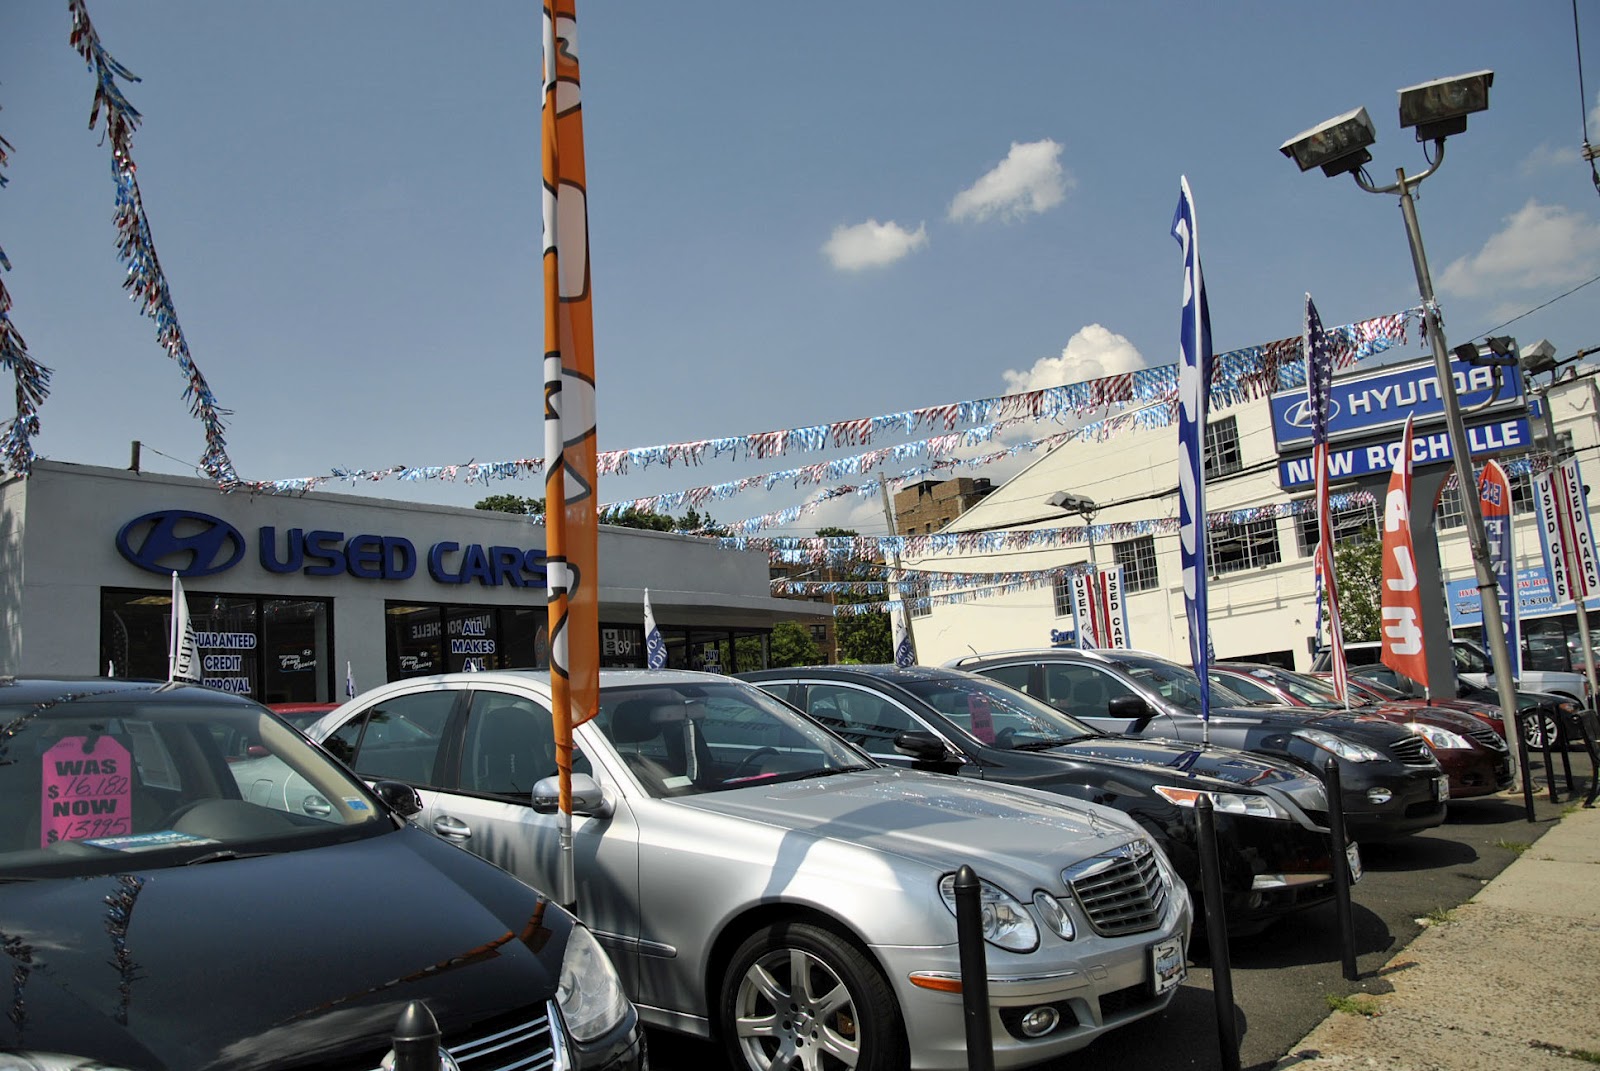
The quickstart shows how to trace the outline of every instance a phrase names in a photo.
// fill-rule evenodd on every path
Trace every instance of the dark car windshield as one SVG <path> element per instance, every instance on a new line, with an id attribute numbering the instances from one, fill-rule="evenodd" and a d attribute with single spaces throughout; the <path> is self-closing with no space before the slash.
<path id="1" fill-rule="evenodd" d="M 185 686 L 99 686 L 89 683 L 40 700 L 9 702 L 0 688 L 0 879 L 43 873 L 95 874 L 125 871 L 135 855 L 140 867 L 177 865 L 200 857 L 217 858 L 307 847 L 394 829 L 387 812 L 358 780 L 263 707 Z"/>
<path id="2" fill-rule="evenodd" d="M 1200 712 L 1201 683 L 1198 676 L 1186 666 L 1156 658 L 1124 658 L 1117 659 L 1127 675 L 1146 689 L 1155 693 L 1165 700 L 1196 714 Z M 1210 687 L 1210 706 L 1247 707 L 1253 704 L 1227 687 L 1213 681 Z"/>
<path id="3" fill-rule="evenodd" d="M 647 791 L 657 798 L 685 796 L 871 768 L 877 765 L 832 732 L 754 686 L 731 680 L 725 682 L 674 684 L 602 689 L 600 712 L 593 722 Z"/>
<path id="4" fill-rule="evenodd" d="M 1011 688 L 985 679 L 952 676 L 904 682 L 903 687 L 931 707 L 956 728 L 984 744 L 1011 749 L 1048 746 L 1101 735 L 1099 731 L 1059 710 Z"/>

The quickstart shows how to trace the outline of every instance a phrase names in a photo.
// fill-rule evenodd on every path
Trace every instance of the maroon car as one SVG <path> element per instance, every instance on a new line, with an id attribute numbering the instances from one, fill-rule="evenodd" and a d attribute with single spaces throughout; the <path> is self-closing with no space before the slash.
<path id="1" fill-rule="evenodd" d="M 1509 754 L 1504 737 L 1478 715 L 1419 701 L 1364 703 L 1352 693 L 1351 704 L 1367 714 L 1406 726 L 1427 742 L 1448 777 L 1452 800 L 1488 795 L 1509 787 L 1512 782 Z M 1258 663 L 1226 662 L 1211 666 L 1214 680 L 1254 701 L 1276 705 L 1292 705 L 1324 710 L 1341 708 L 1330 682 L 1272 665 Z"/>

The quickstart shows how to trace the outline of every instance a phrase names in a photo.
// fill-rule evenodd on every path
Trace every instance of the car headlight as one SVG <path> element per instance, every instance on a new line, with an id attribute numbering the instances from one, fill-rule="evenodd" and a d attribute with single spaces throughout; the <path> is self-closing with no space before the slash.
<path id="1" fill-rule="evenodd" d="M 982 933 L 986 942 L 1007 950 L 1017 952 L 1032 952 L 1038 947 L 1039 937 L 1038 929 L 1021 902 L 1001 888 L 985 879 L 980 879 Z M 956 914 L 955 880 L 956 874 L 944 875 L 939 884 L 940 896 L 952 914 Z"/>
<path id="2" fill-rule="evenodd" d="M 1423 738 L 1431 747 L 1438 750 L 1453 749 L 1470 749 L 1472 745 L 1467 739 L 1449 730 L 1426 724 L 1413 722 L 1405 724 L 1409 730 Z"/>
<path id="3" fill-rule="evenodd" d="M 1168 802 L 1181 807 L 1195 807 L 1203 794 L 1209 796 L 1216 811 L 1259 817 L 1289 820 L 1289 814 L 1273 800 L 1263 795 L 1219 792 L 1207 792 L 1198 789 L 1161 785 L 1156 785 L 1153 790 Z"/>
<path id="4" fill-rule="evenodd" d="M 556 998 L 569 1032 L 579 1042 L 593 1040 L 615 1027 L 628 1013 L 629 1005 L 616 970 L 596 939 L 585 926 L 575 923 L 570 933 L 562 964 Z"/>
<path id="5" fill-rule="evenodd" d="M 1302 728 L 1294 731 L 1293 735 L 1302 739 L 1347 761 L 1356 762 L 1381 761 L 1385 756 L 1370 748 L 1350 741 L 1318 729 Z"/>

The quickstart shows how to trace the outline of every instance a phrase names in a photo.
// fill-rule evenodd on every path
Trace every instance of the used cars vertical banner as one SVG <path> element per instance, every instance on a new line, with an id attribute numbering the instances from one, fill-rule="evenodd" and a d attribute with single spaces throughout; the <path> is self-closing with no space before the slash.
<path id="1" fill-rule="evenodd" d="M 1070 580 L 1078 644 L 1079 648 L 1129 648 L 1128 631 L 1121 565 L 1107 569 L 1074 574 Z"/>
<path id="2" fill-rule="evenodd" d="M 1543 554 L 1551 578 L 1554 600 L 1557 605 L 1584 599 L 1600 593 L 1600 558 L 1597 553 L 1578 462 L 1575 456 L 1536 476 L 1533 480 Z"/>
<path id="3" fill-rule="evenodd" d="M 1491 459 L 1485 465 L 1479 477 L 1480 508 L 1492 567 L 1496 577 L 1501 618 L 1513 675 L 1519 677 L 1522 669 L 1512 562 L 1514 558 L 1512 543 L 1511 490 L 1508 477 L 1497 461 Z M 1492 651 L 1489 635 L 1484 635 L 1484 648 Z"/>

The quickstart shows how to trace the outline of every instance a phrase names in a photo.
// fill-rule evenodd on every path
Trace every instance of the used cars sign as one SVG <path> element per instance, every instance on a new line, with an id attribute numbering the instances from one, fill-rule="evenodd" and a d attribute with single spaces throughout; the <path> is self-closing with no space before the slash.
<path id="1" fill-rule="evenodd" d="M 411 579 L 424 561 L 429 575 L 439 583 L 543 588 L 546 583 L 545 549 L 438 541 L 423 553 L 403 535 L 347 534 L 337 531 L 264 526 L 257 530 L 256 549 L 260 568 L 276 574 L 297 573 L 315 577 L 350 575 L 359 579 L 393 581 Z M 126 523 L 115 537 L 118 550 L 128 562 L 153 573 L 189 578 L 215 575 L 233 568 L 245 557 L 246 536 L 225 520 L 191 510 L 165 510 L 147 514 Z"/>

